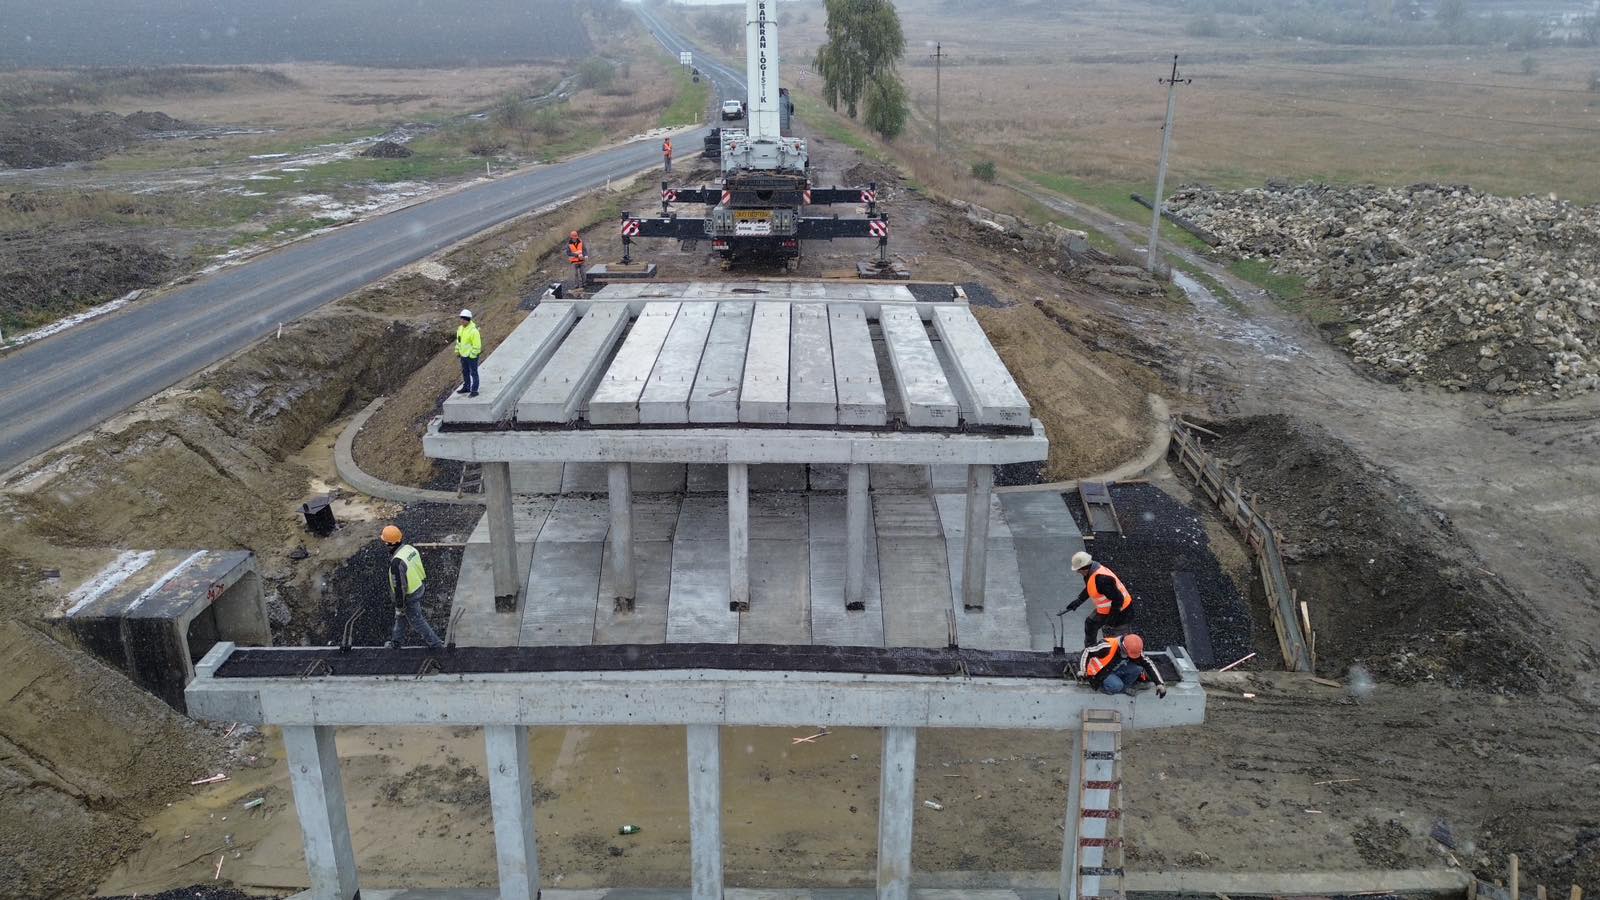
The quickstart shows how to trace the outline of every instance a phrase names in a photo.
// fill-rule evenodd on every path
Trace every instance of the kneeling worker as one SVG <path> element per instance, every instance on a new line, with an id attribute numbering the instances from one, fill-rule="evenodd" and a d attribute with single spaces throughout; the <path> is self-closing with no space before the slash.
<path id="1" fill-rule="evenodd" d="M 1086 681 L 1105 694 L 1133 693 L 1141 680 L 1155 684 L 1158 698 L 1165 698 L 1167 689 L 1160 673 L 1144 654 L 1143 640 L 1138 634 L 1128 634 L 1121 637 L 1113 636 L 1098 644 L 1083 651 L 1079 670 Z"/>
<path id="2" fill-rule="evenodd" d="M 1088 553 L 1079 550 L 1071 559 L 1071 568 L 1085 579 L 1085 586 L 1076 599 L 1067 606 L 1061 615 L 1074 611 L 1087 600 L 1093 600 L 1095 612 L 1085 618 L 1084 647 L 1094 643 L 1101 631 L 1131 624 L 1133 596 L 1117 575 L 1108 568 L 1092 559 Z"/>
<path id="3" fill-rule="evenodd" d="M 403 543 L 403 535 L 400 528 L 389 524 L 381 531 L 381 538 L 392 553 L 387 569 L 391 596 L 394 604 L 394 619 L 391 637 L 384 647 L 395 648 L 403 645 L 408 618 L 411 626 L 431 649 L 441 649 L 444 645 L 424 617 L 421 602 L 425 592 L 425 571 L 420 554 L 413 546 Z"/>

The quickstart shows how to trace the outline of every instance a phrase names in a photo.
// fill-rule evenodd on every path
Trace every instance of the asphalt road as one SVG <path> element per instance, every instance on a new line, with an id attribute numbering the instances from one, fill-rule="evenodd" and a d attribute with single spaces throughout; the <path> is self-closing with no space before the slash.
<path id="1" fill-rule="evenodd" d="M 6 471 L 125 410 L 329 302 L 444 247 L 528 211 L 601 186 L 608 180 L 645 170 L 659 163 L 659 143 L 647 139 L 561 163 L 531 169 L 338 229 L 326 235 L 294 244 L 38 341 L 0 357 L 0 472 Z M 718 94 L 742 91 L 743 75 L 696 52 L 696 63 Z M 694 48 L 643 9 L 641 17 L 671 53 Z M 684 146 L 697 148 L 704 131 L 682 137 Z"/>

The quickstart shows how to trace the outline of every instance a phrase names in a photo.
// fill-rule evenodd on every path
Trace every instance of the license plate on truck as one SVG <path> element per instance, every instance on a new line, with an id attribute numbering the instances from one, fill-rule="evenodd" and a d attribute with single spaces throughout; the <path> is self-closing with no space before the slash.
<path id="1" fill-rule="evenodd" d="M 737 210 L 734 213 L 735 236 L 764 236 L 772 234 L 772 217 L 770 211 L 763 210 L 759 211 Z"/>

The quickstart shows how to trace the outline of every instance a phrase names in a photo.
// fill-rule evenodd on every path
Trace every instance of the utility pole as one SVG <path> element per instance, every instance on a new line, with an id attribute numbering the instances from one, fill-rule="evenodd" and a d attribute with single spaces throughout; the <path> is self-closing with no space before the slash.
<path id="1" fill-rule="evenodd" d="M 941 79 L 942 43 L 936 42 L 936 49 L 933 55 L 936 69 L 936 151 L 942 152 L 941 97 Z"/>
<path id="2" fill-rule="evenodd" d="M 1156 273 L 1159 267 L 1158 256 L 1159 228 L 1161 220 L 1164 184 L 1175 109 L 1176 96 L 1175 89 L 1178 84 L 1189 84 L 1193 79 L 1179 79 L 1178 57 L 1175 53 L 1170 77 L 1157 82 L 1168 85 L 1168 98 L 1158 166 L 1158 175 L 1153 204 L 1153 217 L 1147 251 L 1147 269 L 1152 273 Z"/>

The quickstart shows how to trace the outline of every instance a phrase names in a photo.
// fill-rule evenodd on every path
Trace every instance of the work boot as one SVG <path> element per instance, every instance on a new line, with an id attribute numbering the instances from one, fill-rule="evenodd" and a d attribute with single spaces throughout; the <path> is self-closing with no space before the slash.
<path id="1" fill-rule="evenodd" d="M 464 386 L 456 391 L 456 393 L 461 394 L 465 394 L 469 393 L 469 389 L 465 386 Z"/>
<path id="2" fill-rule="evenodd" d="M 479 392 L 475 390 L 468 392 L 468 397 L 479 397 Z"/>

